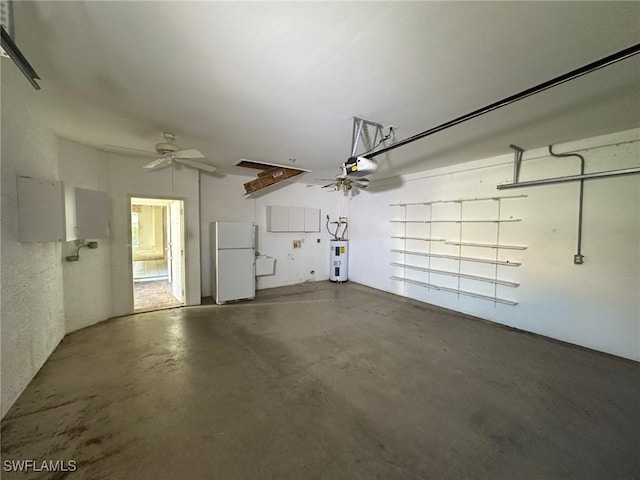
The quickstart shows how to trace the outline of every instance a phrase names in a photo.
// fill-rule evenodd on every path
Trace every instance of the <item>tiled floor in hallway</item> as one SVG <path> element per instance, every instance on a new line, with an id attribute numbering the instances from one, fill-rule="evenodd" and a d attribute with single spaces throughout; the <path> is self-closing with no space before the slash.
<path id="1" fill-rule="evenodd" d="M 134 280 L 154 278 L 152 279 L 167 277 L 168 271 L 167 258 L 163 260 L 157 260 L 135 261 L 133 263 L 133 268 Z"/>
<path id="2" fill-rule="evenodd" d="M 164 308 L 182 305 L 182 303 L 173 296 L 171 284 L 166 280 L 157 280 L 155 281 L 136 281 L 134 284 L 134 310 L 137 312 Z"/>

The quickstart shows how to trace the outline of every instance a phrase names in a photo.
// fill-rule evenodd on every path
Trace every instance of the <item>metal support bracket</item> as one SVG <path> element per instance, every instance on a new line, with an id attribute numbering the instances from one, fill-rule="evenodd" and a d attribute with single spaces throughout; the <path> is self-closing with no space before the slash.
<path id="1" fill-rule="evenodd" d="M 1 39 L 0 44 L 2 49 L 14 62 L 34 88 L 38 90 L 41 88 L 35 80 L 40 80 L 40 78 L 26 58 L 14 42 L 12 38 L 2 25 L 0 28 L 1 32 Z"/>
<path id="2" fill-rule="evenodd" d="M 635 174 L 640 174 L 640 167 L 633 167 L 623 169 L 589 173 L 582 175 L 574 175 L 550 178 L 505 184 L 500 184 L 495 187 L 499 190 L 517 188 L 551 184 L 561 183 L 599 178 L 604 178 Z"/>
<path id="3" fill-rule="evenodd" d="M 360 138 L 364 137 L 370 139 L 370 134 L 368 130 L 369 125 L 375 129 L 374 137 L 370 146 L 365 148 L 373 149 L 376 145 L 379 137 L 383 138 L 383 126 L 379 123 L 371 121 L 358 117 L 353 117 L 353 125 L 351 151 L 351 157 L 355 157 L 358 149 Z"/>
<path id="4" fill-rule="evenodd" d="M 519 178 L 523 154 L 525 150 L 513 144 L 510 144 L 509 147 L 514 150 L 514 162 L 513 183 L 516 184 L 519 182 Z"/>

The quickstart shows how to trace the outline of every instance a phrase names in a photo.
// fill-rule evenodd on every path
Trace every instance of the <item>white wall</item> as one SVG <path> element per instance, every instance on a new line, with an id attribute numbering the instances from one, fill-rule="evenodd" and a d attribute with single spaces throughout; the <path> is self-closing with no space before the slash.
<path id="1" fill-rule="evenodd" d="M 211 175 L 204 173 L 200 175 L 200 195 L 201 215 L 200 219 L 201 249 L 201 296 L 206 297 L 211 296 L 211 255 L 209 249 L 210 244 L 209 231 L 209 224 L 214 221 L 251 222 L 255 222 L 255 201 L 243 197 L 244 189 L 242 184 L 254 179 L 249 177 L 230 175 L 223 176 L 215 174 Z"/>
<path id="2" fill-rule="evenodd" d="M 305 282 L 327 280 L 329 276 L 329 244 L 331 237 L 325 227 L 327 214 L 333 222 L 340 216 L 347 216 L 344 209 L 345 197 L 343 193 L 321 188 L 317 185 L 311 186 L 301 183 L 296 183 L 256 199 L 256 216 L 258 225 L 259 253 L 276 258 L 276 275 L 259 277 L 258 288 L 268 288 Z M 266 232 L 266 209 L 268 205 L 281 206 L 294 206 L 319 208 L 321 216 L 321 231 L 317 233 L 274 233 Z M 302 248 L 293 249 L 293 240 L 302 240 Z"/>
<path id="3" fill-rule="evenodd" d="M 185 207 L 185 228 L 186 244 L 185 253 L 186 305 L 200 305 L 200 267 L 199 176 L 196 170 L 184 167 L 170 167 L 155 171 L 149 171 L 142 168 L 149 160 L 144 158 L 125 156 L 109 153 L 111 208 L 111 274 L 113 315 L 118 316 L 133 313 L 133 294 L 130 235 L 130 197 L 150 197 L 183 199 Z"/>
<path id="4" fill-rule="evenodd" d="M 202 265 L 202 296 L 210 296 L 211 256 L 209 250 L 209 224 L 214 221 L 238 221 L 255 222 L 258 226 L 258 252 L 276 258 L 275 276 L 260 276 L 257 285 L 259 289 L 276 287 L 310 281 L 326 280 L 329 276 L 329 236 L 324 227 L 325 218 L 328 213 L 333 221 L 343 214 L 344 195 L 340 193 L 301 183 L 295 183 L 284 185 L 280 188 L 255 199 L 245 198 L 243 185 L 256 177 L 228 175 L 222 178 L 217 176 L 202 174 L 201 179 L 201 225 Z M 266 233 L 266 209 L 268 205 L 313 207 L 321 210 L 321 233 Z M 292 240 L 303 240 L 302 249 L 292 249 Z"/>
<path id="5" fill-rule="evenodd" d="M 80 260 L 76 262 L 66 262 L 64 256 L 75 254 L 77 246 L 76 242 L 64 242 L 62 250 L 62 257 L 64 289 L 64 304 L 66 332 L 70 332 L 110 318 L 112 310 L 111 281 L 111 257 L 110 238 L 97 239 L 99 246 L 96 250 L 80 249 Z M 67 184 L 77 187 L 108 192 L 109 188 L 109 171 L 106 153 L 68 140 L 59 139 L 58 148 L 60 179 Z"/>
<path id="6" fill-rule="evenodd" d="M 63 275 L 61 261 L 61 246 L 60 242 L 36 243 L 19 243 L 18 238 L 17 197 L 17 176 L 28 176 L 45 179 L 59 180 L 57 138 L 49 129 L 40 124 L 37 118 L 29 111 L 27 104 L 37 93 L 7 59 L 2 58 L 2 93 L 1 172 L 2 176 L 1 229 L 1 369 L 2 377 L 1 400 L 1 412 L 3 417 L 61 340 L 65 332 L 65 322 L 63 300 Z"/>
<path id="7" fill-rule="evenodd" d="M 391 181 L 389 190 L 358 196 L 351 201 L 351 245 L 350 278 L 360 283 L 511 326 L 635 360 L 640 360 L 640 205 L 640 175 L 586 181 L 584 189 L 583 265 L 573 265 L 577 234 L 578 182 L 500 191 L 496 189 L 496 184 L 511 182 L 513 173 L 511 154 L 424 172 Z M 400 224 L 392 224 L 389 220 L 402 218 L 402 207 L 389 207 L 390 203 L 526 194 L 527 198 L 502 201 L 501 218 L 523 218 L 522 223 L 502 224 L 500 243 L 528 246 L 525 251 L 500 251 L 501 258 L 524 263 L 521 267 L 500 267 L 500 276 L 521 284 L 518 288 L 498 287 L 498 295 L 518 301 L 518 306 L 509 306 L 390 280 L 390 275 L 403 274 L 399 268 L 389 266 L 399 258 L 388 250 L 402 247 L 402 240 L 392 240 L 389 236 L 400 234 Z M 592 172 L 640 165 L 640 131 L 635 130 L 558 145 L 556 151 L 565 152 L 578 150 L 586 157 L 586 172 Z M 521 181 L 579 173 L 579 161 L 574 158 L 550 158 L 545 148 L 525 152 Z M 474 214 L 490 217 L 495 214 L 495 202 L 480 202 L 463 207 L 476 209 Z M 435 213 L 456 219 L 458 203 L 433 206 Z M 413 215 L 428 215 L 427 207 L 406 207 L 421 209 Z M 466 242 L 475 240 L 465 235 Z"/>

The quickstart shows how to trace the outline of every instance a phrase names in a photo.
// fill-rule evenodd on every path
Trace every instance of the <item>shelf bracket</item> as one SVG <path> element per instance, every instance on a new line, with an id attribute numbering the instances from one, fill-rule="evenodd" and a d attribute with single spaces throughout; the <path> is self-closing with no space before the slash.
<path id="1" fill-rule="evenodd" d="M 517 184 L 519 181 L 519 177 L 521 168 L 522 158 L 524 150 L 516 145 L 510 143 L 509 147 L 514 150 L 514 163 L 513 180 L 513 184 Z"/>

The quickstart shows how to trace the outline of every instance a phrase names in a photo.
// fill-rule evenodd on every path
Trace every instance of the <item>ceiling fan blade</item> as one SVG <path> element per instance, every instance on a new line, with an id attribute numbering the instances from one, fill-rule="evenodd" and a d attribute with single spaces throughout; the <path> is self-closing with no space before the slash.
<path id="1" fill-rule="evenodd" d="M 119 146 L 115 145 L 106 144 L 103 146 L 111 150 L 123 151 L 126 153 L 138 155 L 157 156 L 157 153 L 149 151 L 132 148 Z"/>
<path id="2" fill-rule="evenodd" d="M 178 157 L 174 157 L 174 161 L 200 170 L 203 170 L 211 173 L 212 172 L 216 171 L 216 167 L 205 163 Z"/>
<path id="3" fill-rule="evenodd" d="M 335 187 L 336 184 L 334 183 L 330 183 L 332 184 L 328 184 L 321 187 L 322 188 Z"/>
<path id="4" fill-rule="evenodd" d="M 150 162 L 143 166 L 143 168 L 148 169 L 152 169 L 157 167 L 164 163 L 168 163 L 168 159 L 163 157 Z"/>
<path id="5" fill-rule="evenodd" d="M 180 150 L 176 152 L 173 154 L 174 158 L 179 159 L 181 159 L 205 158 L 205 157 L 201 152 L 196 149 L 183 149 L 185 150 Z"/>

